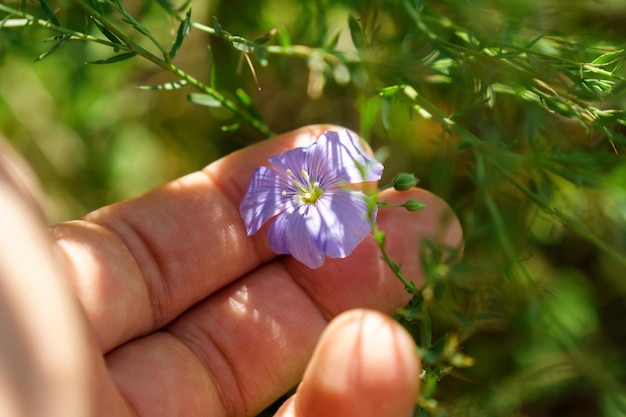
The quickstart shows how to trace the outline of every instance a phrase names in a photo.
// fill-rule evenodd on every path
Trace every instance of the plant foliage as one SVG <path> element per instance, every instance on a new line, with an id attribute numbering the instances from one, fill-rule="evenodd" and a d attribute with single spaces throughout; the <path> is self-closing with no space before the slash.
<path id="1" fill-rule="evenodd" d="M 624 50 L 626 6 L 619 1 L 509 0 L 366 0 L 318 1 L 273 0 L 220 2 L 87 0 L 0 3 L 0 122 L 8 135 L 38 169 L 59 220 L 144 189 L 250 142 L 309 123 L 337 123 L 355 130 L 387 157 L 385 173 L 414 172 L 423 186 L 445 198 L 462 221 L 465 235 L 464 253 L 430 244 L 420 256 L 427 273 L 426 283 L 412 281 L 385 251 L 384 231 L 373 228 L 383 256 L 415 298 L 395 316 L 415 335 L 424 367 L 422 392 L 416 403 L 416 416 L 500 416 L 523 415 L 616 416 L 626 414 L 626 278 L 626 232 L 626 135 Z"/>

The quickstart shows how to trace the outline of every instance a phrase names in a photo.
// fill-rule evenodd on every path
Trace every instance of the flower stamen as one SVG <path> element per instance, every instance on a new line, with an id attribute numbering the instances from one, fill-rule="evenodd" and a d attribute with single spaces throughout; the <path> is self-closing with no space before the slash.
<path id="1" fill-rule="evenodd" d="M 295 190 L 293 197 L 296 202 L 303 204 L 315 204 L 316 202 L 324 192 L 320 185 L 320 181 L 312 181 L 309 173 L 304 169 L 300 171 L 300 177 L 296 176 L 290 168 L 285 171 L 290 178 Z M 284 196 L 288 193 L 284 191 L 280 194 Z"/>

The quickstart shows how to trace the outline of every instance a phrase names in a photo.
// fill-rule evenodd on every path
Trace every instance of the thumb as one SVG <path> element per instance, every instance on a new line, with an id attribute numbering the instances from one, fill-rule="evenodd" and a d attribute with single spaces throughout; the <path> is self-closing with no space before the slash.
<path id="1" fill-rule="evenodd" d="M 400 325 L 387 316 L 371 310 L 358 309 L 343 313 L 332 321 L 322 335 L 296 394 L 283 405 L 274 417 L 344 417 L 349 416 L 370 417 L 393 417 L 412 416 L 418 392 L 420 366 L 412 338 Z"/>

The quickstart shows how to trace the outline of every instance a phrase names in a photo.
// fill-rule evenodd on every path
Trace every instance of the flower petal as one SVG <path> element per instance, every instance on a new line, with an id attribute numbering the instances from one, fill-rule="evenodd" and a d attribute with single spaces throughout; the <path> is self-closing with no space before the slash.
<path id="1" fill-rule="evenodd" d="M 321 218 L 318 212 L 313 205 L 303 204 L 296 207 L 292 210 L 287 210 L 279 214 L 270 228 L 268 235 L 270 246 L 275 253 L 280 254 L 289 254 L 302 263 L 313 269 L 320 267 L 324 261 L 324 254 L 320 249 L 318 242 L 321 228 Z"/>
<path id="2" fill-rule="evenodd" d="M 309 163 L 311 172 L 318 173 L 319 177 L 324 179 L 333 178 L 340 182 L 348 184 L 379 180 L 383 171 L 383 165 L 365 152 L 356 136 L 352 135 L 347 129 L 342 131 L 326 131 L 316 142 L 317 146 L 311 149 Z M 322 180 L 318 179 L 323 184 Z"/>
<path id="3" fill-rule="evenodd" d="M 255 234 L 261 227 L 264 223 L 293 204 L 290 195 L 284 196 L 280 192 L 290 189 L 291 185 L 287 179 L 268 167 L 259 167 L 254 172 L 251 179 L 246 193 L 239 207 L 241 216 L 245 224 L 248 236 Z"/>
<path id="4" fill-rule="evenodd" d="M 293 175 L 301 181 L 300 174 L 302 170 L 308 170 L 308 161 L 310 157 L 311 148 L 317 144 L 315 142 L 305 147 L 296 148 L 274 155 L 268 159 L 274 168 L 282 175 L 287 176 L 287 171 L 289 170 L 293 171 L 291 175 Z"/>
<path id="5" fill-rule="evenodd" d="M 349 255 L 371 230 L 371 226 L 367 217 L 368 211 L 365 195 L 361 192 L 338 189 L 319 199 L 316 205 L 322 220 L 322 237 L 323 245 L 322 249 L 326 256 L 333 258 L 342 258 Z M 377 213 L 373 212 L 374 220 Z"/>
<path id="6" fill-rule="evenodd" d="M 318 268 L 323 264 L 325 256 L 336 258 L 342 258 L 349 255 L 370 231 L 370 226 L 367 217 L 367 205 L 365 201 L 365 197 L 361 192 L 338 189 L 323 195 L 315 204 L 302 204 L 292 209 L 288 209 L 278 215 L 270 229 L 268 238 L 273 251 L 280 254 L 289 254 L 311 268 Z"/>

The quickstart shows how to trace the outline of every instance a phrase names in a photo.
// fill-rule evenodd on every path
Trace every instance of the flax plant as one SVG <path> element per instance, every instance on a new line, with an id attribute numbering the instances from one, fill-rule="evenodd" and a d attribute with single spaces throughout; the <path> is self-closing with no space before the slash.
<path id="1" fill-rule="evenodd" d="M 510 0 L 341 0 L 273 0 L 220 2 L 88 0 L 0 2 L 0 77 L 6 80 L 29 76 L 42 82 L 30 85 L 32 120 L 66 134 L 55 144 L 64 149 L 78 149 L 82 159 L 67 161 L 20 112 L 26 107 L 10 83 L 0 83 L 0 122 L 16 146 L 32 157 L 60 219 L 137 191 L 120 188 L 115 179 L 133 169 L 126 160 L 136 157 L 154 170 L 173 165 L 182 171 L 199 167 L 198 155 L 217 157 L 237 147 L 309 123 L 339 123 L 362 135 L 385 163 L 383 183 L 399 172 L 415 173 L 420 185 L 445 198 L 461 220 L 465 236 L 464 248 L 448 248 L 424 241 L 419 256 L 426 272 L 425 283 L 406 275 L 386 250 L 384 232 L 372 221 L 372 232 L 386 262 L 414 298 L 394 316 L 414 335 L 423 366 L 421 394 L 416 399 L 415 416 L 506 416 L 521 415 L 617 416 L 626 414 L 626 283 L 623 272 L 626 267 L 626 113 L 624 57 L 626 5 L 618 1 Z M 124 115 L 111 101 L 85 110 L 80 103 L 94 103 L 99 80 L 89 72 L 110 75 L 139 109 L 135 116 Z M 124 138 L 141 131 L 145 147 L 97 139 L 108 130 Z M 399 208 L 387 208 L 372 193 L 368 210 L 420 209 L 420 202 L 410 202 Z M 79 203 L 62 189 L 74 181 L 84 193 Z M 48 95 L 64 106 L 50 114 L 45 105 Z M 151 177 L 173 176 L 175 171 L 153 171 Z M 136 184 L 138 188 L 151 186 L 149 181 Z"/>

